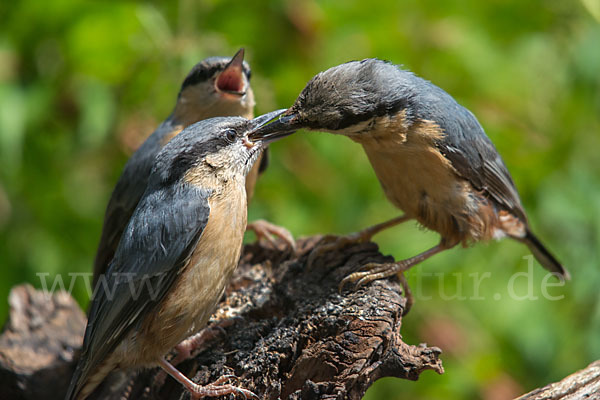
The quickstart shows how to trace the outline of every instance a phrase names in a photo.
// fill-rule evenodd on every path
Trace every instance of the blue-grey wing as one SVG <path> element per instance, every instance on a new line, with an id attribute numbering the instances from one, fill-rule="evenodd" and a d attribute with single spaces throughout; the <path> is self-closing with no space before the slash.
<path id="1" fill-rule="evenodd" d="M 442 130 L 444 134 L 436 143 L 439 150 L 451 163 L 461 177 L 467 180 L 478 190 L 482 191 L 503 208 L 509 210 L 524 221 L 526 219 L 517 190 L 510 174 L 497 150 L 482 128 L 475 116 L 468 110 L 459 104 L 445 91 L 429 82 L 415 76 L 407 77 L 412 80 L 421 88 L 410 100 L 415 106 L 417 117 L 435 122 Z"/>
<path id="2" fill-rule="evenodd" d="M 91 374 L 125 337 L 128 333 L 140 323 L 144 315 L 148 315 L 166 295 L 194 249 L 208 221 L 210 210 L 208 201 L 209 191 L 194 186 L 178 184 L 145 193 L 124 232 L 114 257 L 105 276 L 106 285 L 99 285 L 92 302 L 80 360 L 69 391 L 76 394 Z"/>
<path id="3" fill-rule="evenodd" d="M 165 138 L 180 127 L 174 125 L 170 118 L 160 125 L 157 129 L 140 147 L 127 162 L 111 196 L 106 209 L 102 232 L 94 263 L 94 276 L 96 280 L 100 274 L 105 273 L 108 266 L 114 256 L 122 234 L 146 188 L 155 157 L 164 144 Z"/>
<path id="4" fill-rule="evenodd" d="M 521 204 L 519 195 L 513 180 L 501 157 L 495 147 L 471 112 L 461 107 L 456 122 L 445 128 L 447 134 L 436 144 L 443 155 L 451 161 L 452 165 L 461 176 L 466 179 L 477 189 L 490 196 L 492 200 L 503 208 L 511 212 L 525 222 L 526 216 Z"/>

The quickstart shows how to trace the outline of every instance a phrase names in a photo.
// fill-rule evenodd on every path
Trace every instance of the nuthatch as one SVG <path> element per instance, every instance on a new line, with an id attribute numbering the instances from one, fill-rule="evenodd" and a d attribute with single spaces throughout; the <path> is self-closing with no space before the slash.
<path id="1" fill-rule="evenodd" d="M 413 218 L 423 226 L 439 233 L 442 239 L 438 245 L 416 256 L 390 264 L 368 264 L 362 271 L 348 275 L 341 283 L 355 282 L 358 286 L 399 273 L 439 252 L 459 244 L 466 246 L 475 242 L 501 238 L 507 236 L 526 244 L 540 264 L 563 279 L 568 279 L 569 275 L 562 265 L 542 244 L 532 232 L 512 178 L 496 149 L 473 114 L 459 104 L 445 91 L 429 82 L 388 62 L 376 59 L 347 62 L 320 73 L 308 83 L 291 108 L 276 121 L 260 130 L 260 134 L 304 128 L 344 135 L 362 145 L 388 199 L 397 207 L 404 211 L 404 215 L 321 247 L 311 255 L 310 263 L 322 252 L 336 248 L 353 241 L 367 241 L 379 231 Z"/>
<path id="2" fill-rule="evenodd" d="M 107 286 L 95 293 L 92 301 L 80 359 L 70 385 L 67 399 L 85 399 L 113 369 L 160 366 L 189 390 L 194 398 L 235 393 L 252 396 L 251 392 L 223 383 L 227 376 L 206 387 L 195 384 L 164 359 L 165 354 L 190 334 L 203 327 L 216 306 L 239 259 L 247 216 L 245 179 L 265 145 L 279 136 L 274 134 L 265 139 L 248 140 L 248 134 L 279 113 L 274 112 L 250 121 L 240 117 L 222 117 L 201 121 L 185 129 L 162 148 L 155 158 L 146 189 L 125 229 L 107 273 Z"/>
<path id="3" fill-rule="evenodd" d="M 93 287 L 96 287 L 100 275 L 104 273 L 113 257 L 122 234 L 145 189 L 153 162 L 155 156 L 166 143 L 188 126 L 203 119 L 219 116 L 240 116 L 252 119 L 255 102 L 253 92 L 249 82 L 251 74 L 248 64 L 243 61 L 245 49 L 240 49 L 233 58 L 215 57 L 207 58 L 193 67 L 183 82 L 173 112 L 146 140 L 127 162 L 112 194 L 105 213 L 103 229 L 94 264 Z M 270 233 L 280 236 L 293 247 L 295 243 L 288 231 L 264 221 L 257 221 L 247 227 L 260 236 L 270 238 Z M 267 167 L 268 161 L 267 147 L 265 148 L 258 161 L 248 175 L 246 182 L 248 200 L 252 197 L 258 175 Z"/>

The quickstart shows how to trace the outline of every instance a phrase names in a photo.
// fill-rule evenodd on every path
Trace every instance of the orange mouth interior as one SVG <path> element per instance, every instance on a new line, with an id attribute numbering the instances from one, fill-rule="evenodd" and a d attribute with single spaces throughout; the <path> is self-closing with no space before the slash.
<path id="1" fill-rule="evenodd" d="M 216 81 L 216 88 L 220 91 L 233 94 L 240 95 L 245 95 L 243 73 L 240 68 L 228 68 L 219 75 Z"/>

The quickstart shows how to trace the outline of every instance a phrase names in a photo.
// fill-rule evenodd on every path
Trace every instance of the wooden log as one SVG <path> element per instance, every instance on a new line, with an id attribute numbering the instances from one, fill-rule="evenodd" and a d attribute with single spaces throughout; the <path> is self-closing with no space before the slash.
<path id="1" fill-rule="evenodd" d="M 389 262 L 393 260 L 380 254 L 375 244 L 371 243 L 350 246 L 340 251 L 325 254 L 310 271 L 306 266 L 307 255 L 320 238 L 316 237 L 298 241 L 298 255 L 257 243 L 245 246 L 239 267 L 210 323 L 218 327 L 193 357 L 178 366 L 185 374 L 201 384 L 207 384 L 228 373 L 238 377 L 237 384 L 254 392 L 262 399 L 361 399 L 367 390 L 377 379 L 389 376 L 416 381 L 422 372 L 429 369 L 443 374 L 439 349 L 422 344 L 417 346 L 404 344 L 400 331 L 405 300 L 396 279 L 376 281 L 358 290 L 348 288 L 340 294 L 337 286 L 343 277 L 370 262 Z M 69 295 L 60 293 L 47 296 L 28 285 L 15 287 L 10 294 L 10 318 L 0 339 L 0 384 L 3 399 L 61 399 L 64 395 L 77 357 L 76 350 L 81 344 L 85 321 L 83 313 Z M 181 386 L 170 378 L 160 379 L 159 368 L 145 371 L 113 374 L 92 397 L 100 399 L 172 399 L 189 398 Z"/>
<path id="2" fill-rule="evenodd" d="M 595 361 L 587 367 L 568 376 L 559 382 L 553 383 L 541 388 L 536 389 L 520 397 L 516 400 L 556 400 L 560 399 L 579 400 L 585 400 L 600 399 L 600 361 Z"/>

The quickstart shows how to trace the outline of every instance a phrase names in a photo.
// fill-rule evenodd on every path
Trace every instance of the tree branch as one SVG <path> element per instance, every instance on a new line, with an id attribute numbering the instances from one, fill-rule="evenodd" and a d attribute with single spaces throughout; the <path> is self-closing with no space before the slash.
<path id="1" fill-rule="evenodd" d="M 536 389 L 518 398 L 517 400 L 548 400 L 565 399 L 574 400 L 593 399 L 597 398 L 600 393 L 600 361 L 596 361 L 584 369 L 570 375 L 558 382 L 550 384 L 542 388 Z"/>
<path id="2" fill-rule="evenodd" d="M 224 327 L 207 341 L 195 357 L 178 365 L 185 374 L 201 384 L 207 384 L 226 374 L 235 374 L 239 379 L 238 384 L 254 392 L 262 399 L 360 399 L 375 380 L 388 376 L 417 380 L 421 372 L 428 369 L 444 373 L 439 357 L 441 350 L 434 347 L 408 345 L 402 342 L 400 332 L 402 314 L 405 302 L 396 279 L 376 281 L 359 290 L 347 290 L 338 294 L 338 284 L 343 277 L 370 262 L 390 262 L 391 258 L 382 256 L 373 243 L 357 245 L 324 255 L 309 272 L 305 265 L 307 256 L 319 237 L 299 241 L 298 256 L 258 244 L 246 245 L 240 264 L 211 322 Z M 9 298 L 11 308 L 10 319 L 0 340 L 0 385 L 8 399 L 62 399 L 74 367 L 75 351 L 81 343 L 86 318 L 71 297 L 63 293 L 48 297 L 26 285 L 13 288 Z M 111 399 L 180 399 L 184 390 L 172 379 L 157 380 L 158 368 L 137 373 L 116 374 L 92 397 Z"/>

